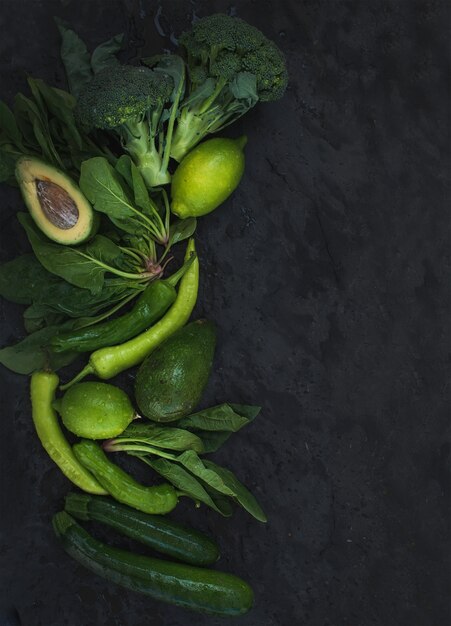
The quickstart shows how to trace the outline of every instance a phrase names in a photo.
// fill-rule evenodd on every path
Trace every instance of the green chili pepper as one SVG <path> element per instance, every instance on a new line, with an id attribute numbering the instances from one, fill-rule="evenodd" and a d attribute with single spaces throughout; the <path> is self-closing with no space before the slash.
<path id="1" fill-rule="evenodd" d="M 92 353 L 86 367 L 68 383 L 60 387 L 64 390 L 91 373 L 104 380 L 110 379 L 121 372 L 141 363 L 153 350 L 187 322 L 195 305 L 197 298 L 199 278 L 199 264 L 196 256 L 182 278 L 176 300 L 164 316 L 153 326 L 146 331 L 126 342 L 115 346 L 102 348 Z M 185 257 L 185 261 L 189 260 L 195 252 L 194 240 L 190 238 Z"/>
<path id="2" fill-rule="evenodd" d="M 167 280 L 160 280 L 150 283 L 138 299 L 135 305 L 130 311 L 121 317 L 91 326 L 59 334 L 52 340 L 52 346 L 55 352 L 90 352 L 108 346 L 113 346 L 128 340 L 149 328 L 153 323 L 160 319 L 176 299 L 177 294 L 175 287 L 187 270 L 193 259 L 191 259 Z"/>
<path id="3" fill-rule="evenodd" d="M 83 490 L 93 494 L 105 495 L 107 493 L 83 465 L 77 460 L 69 443 L 65 438 L 58 421 L 57 415 L 52 405 L 59 382 L 59 378 L 55 373 L 40 371 L 34 373 L 31 378 L 31 391 L 32 417 L 38 437 L 48 454 L 66 476 L 76 485 Z"/>
<path id="4" fill-rule="evenodd" d="M 149 514 L 164 514 L 170 512 L 177 504 L 178 500 L 176 491 L 172 485 L 165 483 L 155 486 L 149 487 L 141 485 L 119 467 L 110 461 L 97 443 L 87 440 L 83 440 L 73 446 L 73 451 L 76 457 L 85 468 L 90 471 L 113 498 L 122 503 Z"/>

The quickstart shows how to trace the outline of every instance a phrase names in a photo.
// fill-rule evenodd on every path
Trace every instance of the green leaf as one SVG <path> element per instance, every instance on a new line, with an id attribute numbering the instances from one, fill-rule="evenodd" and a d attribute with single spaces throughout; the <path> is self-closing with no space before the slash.
<path id="1" fill-rule="evenodd" d="M 62 327 L 60 326 L 50 326 L 37 331 L 27 337 L 14 345 L 6 347 L 0 350 L 0 363 L 9 369 L 17 373 L 27 375 L 36 370 L 49 367 L 55 371 L 73 361 L 78 355 L 74 353 L 67 353 L 55 354 L 49 347 L 51 339 Z"/>
<path id="2" fill-rule="evenodd" d="M 225 517 L 230 517 L 233 513 L 233 507 L 230 499 L 220 494 L 216 490 L 212 489 L 207 485 L 205 485 L 205 489 L 210 496 L 220 513 Z"/>
<path id="3" fill-rule="evenodd" d="M 115 165 L 116 170 L 125 181 L 130 189 L 133 187 L 133 181 L 131 168 L 133 163 L 131 157 L 127 154 L 123 154 L 117 161 Z"/>
<path id="4" fill-rule="evenodd" d="M 8 106 L 4 102 L 0 101 L 0 129 L 13 144 L 23 152 L 25 151 L 22 134 L 16 122 L 14 115 Z"/>
<path id="5" fill-rule="evenodd" d="M 63 131 L 66 135 L 77 148 L 81 149 L 83 145 L 83 141 L 79 131 L 76 125 L 74 114 L 74 110 L 76 102 L 74 97 L 70 94 L 62 90 L 48 86 L 42 79 L 34 79 L 28 78 L 29 85 L 34 85 L 34 90 L 39 93 L 48 110 L 54 118 L 58 119 L 62 123 L 64 127 Z"/>
<path id="6" fill-rule="evenodd" d="M 191 451 L 186 451 L 177 457 L 177 462 L 181 463 L 182 465 L 198 478 L 220 493 L 229 496 L 235 496 L 234 492 L 225 484 L 220 475 L 214 470 L 207 468 L 203 461 L 198 456 L 195 452 L 190 450 Z"/>
<path id="7" fill-rule="evenodd" d="M 209 77 L 199 86 L 195 90 L 191 91 L 189 95 L 183 102 L 183 107 L 188 107 L 194 110 L 197 108 L 201 108 L 202 104 L 212 95 L 215 89 L 216 82 L 213 78 Z"/>
<path id="8" fill-rule="evenodd" d="M 199 430 L 195 432 L 202 441 L 203 445 L 203 454 L 207 454 L 215 452 L 229 439 L 233 432 L 227 431 L 215 431 L 217 432 Z"/>
<path id="9" fill-rule="evenodd" d="M 130 234 L 140 234 L 143 229 L 142 214 L 134 207 L 123 181 L 118 173 L 104 157 L 95 157 L 82 163 L 81 170 L 80 187 L 97 211 L 105 213 L 115 225 Z"/>
<path id="10" fill-rule="evenodd" d="M 52 164 L 62 167 L 62 163 L 51 138 L 46 111 L 39 94 L 35 102 L 19 93 L 15 98 L 15 104 L 14 108 L 16 120 L 24 136 L 29 144 L 36 148 L 43 158 Z"/>
<path id="11" fill-rule="evenodd" d="M 59 325 L 65 321 L 65 316 L 49 310 L 45 307 L 37 304 L 33 304 L 24 311 L 23 318 L 24 326 L 27 333 L 30 334 L 44 327 Z"/>
<path id="12" fill-rule="evenodd" d="M 197 221 L 195 217 L 192 217 L 181 220 L 178 220 L 171 224 L 169 231 L 169 240 L 171 246 L 190 237 L 194 234 L 197 225 Z"/>
<path id="13" fill-rule="evenodd" d="M 194 430 L 201 439 L 204 445 L 204 454 L 217 451 L 228 439 L 231 435 L 250 423 L 260 412 L 261 407 L 257 406 L 227 403 L 206 409 L 190 416 L 188 416 L 177 422 L 177 426 L 190 430 Z"/>
<path id="14" fill-rule="evenodd" d="M 95 315 L 101 310 L 113 305 L 134 292 L 139 295 L 141 288 L 137 288 L 132 282 L 122 279 L 106 278 L 100 292 L 94 295 L 87 289 L 77 287 L 50 274 L 56 280 L 44 286 L 40 292 L 34 296 L 34 305 L 47 313 L 58 313 L 69 317 L 76 318 Z"/>
<path id="15" fill-rule="evenodd" d="M 88 244 L 74 248 L 53 243 L 43 235 L 29 215 L 25 213 L 18 213 L 18 219 L 26 232 L 34 253 L 41 264 L 50 272 L 66 280 L 73 285 L 89 290 L 93 294 L 99 294 L 104 284 L 105 274 L 111 267 L 115 267 L 117 260 L 121 258 L 121 251 L 113 242 L 105 237 L 98 235 Z"/>
<path id="16" fill-rule="evenodd" d="M 39 112 L 36 111 L 36 108 L 31 101 L 22 94 L 18 93 L 14 99 L 14 115 L 18 126 L 28 146 L 35 151 L 41 151 L 33 130 L 33 116 L 37 114 L 39 117 Z"/>
<path id="17" fill-rule="evenodd" d="M 90 55 L 85 44 L 75 32 L 68 27 L 67 23 L 58 18 L 55 18 L 62 39 L 61 48 L 61 56 L 66 72 L 70 92 L 77 98 L 84 85 L 91 79 L 92 75 Z"/>
<path id="18" fill-rule="evenodd" d="M 223 515 L 227 515 L 227 511 L 226 507 L 218 506 L 203 486 L 197 479 L 184 469 L 175 463 L 164 459 L 152 459 L 146 456 L 137 455 L 143 461 L 172 484 L 179 490 L 194 500 L 201 502 Z"/>
<path id="19" fill-rule="evenodd" d="M 230 84 L 230 90 L 236 100 L 244 101 L 246 109 L 251 108 L 258 102 L 258 96 L 256 76 L 254 74 L 247 72 L 240 72 Z"/>
<path id="20" fill-rule="evenodd" d="M 131 423 L 123 433 L 116 438 L 120 442 L 123 438 L 131 442 L 144 443 L 164 449 L 180 451 L 191 450 L 198 452 L 203 452 L 203 445 L 201 439 L 196 435 L 186 430 L 172 427 L 157 426 L 149 423 Z"/>
<path id="21" fill-rule="evenodd" d="M 178 421 L 177 426 L 189 429 L 197 429 L 209 431 L 225 431 L 236 432 L 249 423 L 249 420 L 235 412 L 229 404 L 222 404 L 197 412 Z"/>
<path id="22" fill-rule="evenodd" d="M 0 265 L 0 296 L 12 302 L 20 304 L 29 305 L 39 296 L 44 288 L 59 282 L 57 278 L 45 270 L 33 254 L 25 254 Z"/>
<path id="23" fill-rule="evenodd" d="M 148 190 L 143 178 L 139 170 L 132 161 L 130 163 L 132 179 L 132 187 L 134 195 L 135 204 L 142 209 L 147 212 L 151 212 L 152 208 Z"/>
<path id="24" fill-rule="evenodd" d="M 229 406 L 238 414 L 247 418 L 248 422 L 253 421 L 259 414 L 261 410 L 261 407 L 257 405 L 249 405 L 233 403 L 228 403 Z"/>
<path id="25" fill-rule="evenodd" d="M 236 477 L 231 471 L 208 460 L 204 460 L 205 467 L 217 474 L 222 480 L 222 481 L 232 493 L 240 505 L 259 521 L 266 522 L 267 518 L 256 499 L 251 493 Z"/>
<path id="26" fill-rule="evenodd" d="M 5 182 L 12 185 L 18 184 L 15 177 L 15 168 L 17 160 L 23 155 L 11 146 L 5 145 L 0 145 L 0 182 Z"/>
<path id="27" fill-rule="evenodd" d="M 105 42 L 96 47 L 91 57 L 91 66 L 94 73 L 97 73 L 106 68 L 119 64 L 116 54 L 122 49 L 124 40 L 124 33 L 121 33 L 114 36 Z"/>

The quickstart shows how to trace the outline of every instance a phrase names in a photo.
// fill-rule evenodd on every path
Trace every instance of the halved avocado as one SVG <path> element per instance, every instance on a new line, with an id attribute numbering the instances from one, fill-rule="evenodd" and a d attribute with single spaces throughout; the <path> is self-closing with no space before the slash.
<path id="1" fill-rule="evenodd" d="M 81 243 L 96 233 L 99 222 L 99 216 L 93 210 L 89 202 L 74 182 L 60 170 L 33 157 L 21 157 L 16 163 L 16 177 L 26 204 L 33 219 L 45 235 L 54 241 L 64 245 L 75 245 Z"/>

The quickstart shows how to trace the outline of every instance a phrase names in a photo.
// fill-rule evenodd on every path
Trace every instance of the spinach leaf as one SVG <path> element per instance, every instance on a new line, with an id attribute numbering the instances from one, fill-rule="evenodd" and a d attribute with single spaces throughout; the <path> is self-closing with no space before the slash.
<path id="1" fill-rule="evenodd" d="M 0 296 L 12 302 L 27 305 L 32 304 L 35 299 L 40 296 L 42 289 L 51 286 L 59 282 L 58 278 L 47 272 L 33 254 L 25 254 L 0 265 Z"/>
<path id="2" fill-rule="evenodd" d="M 132 159 L 128 154 L 124 154 L 119 157 L 115 165 L 116 172 L 117 171 L 131 189 L 133 186 L 133 180 L 131 171 L 132 163 Z"/>
<path id="3" fill-rule="evenodd" d="M 177 421 L 177 426 L 190 430 L 194 430 L 202 440 L 204 447 L 204 453 L 216 452 L 231 435 L 250 423 L 258 414 L 262 408 L 258 406 L 227 403 L 206 409 Z"/>
<path id="4" fill-rule="evenodd" d="M 215 470 L 207 468 L 203 461 L 198 456 L 194 451 L 188 450 L 177 457 L 177 462 L 181 463 L 182 465 L 198 478 L 220 493 L 229 496 L 235 496 L 234 492 L 226 485 L 219 474 Z"/>
<path id="5" fill-rule="evenodd" d="M 261 406 L 255 405 L 249 405 L 233 403 L 228 403 L 231 408 L 238 414 L 248 419 L 248 423 L 254 420 L 259 414 L 261 410 Z"/>
<path id="6" fill-rule="evenodd" d="M 215 510 L 219 510 L 220 514 L 226 517 L 230 517 L 233 512 L 233 507 L 230 500 L 227 497 L 220 494 L 216 491 L 205 484 L 205 489 L 210 496 L 216 506 Z"/>
<path id="7" fill-rule="evenodd" d="M 51 136 L 48 112 L 45 102 L 34 80 L 30 78 L 28 82 L 34 100 L 30 99 L 18 94 L 17 99 L 21 100 L 24 114 L 27 114 L 32 125 L 35 138 L 40 147 L 43 156 L 47 160 L 62 167 L 62 163 Z"/>
<path id="8" fill-rule="evenodd" d="M 64 315 L 49 310 L 45 307 L 37 304 L 33 304 L 24 311 L 23 320 L 26 332 L 30 334 L 46 326 L 52 326 L 60 324 L 66 319 Z"/>
<path id="9" fill-rule="evenodd" d="M 53 243 L 44 236 L 29 215 L 25 213 L 18 213 L 18 219 L 26 232 L 34 253 L 41 264 L 50 272 L 66 280 L 73 285 L 87 289 L 94 295 L 100 293 L 104 284 L 105 273 L 114 269 L 114 265 L 110 266 L 108 263 L 116 264 L 121 257 L 121 252 L 118 246 L 102 235 L 98 235 L 88 244 L 74 248 Z"/>
<path id="10" fill-rule="evenodd" d="M 133 282 L 117 278 L 106 278 L 102 289 L 98 294 L 94 295 L 87 289 L 76 287 L 46 270 L 33 254 L 26 254 L 0 265 L 0 296 L 12 302 L 20 304 L 31 305 L 27 310 L 25 317 L 30 320 L 40 318 L 47 319 L 51 314 L 55 314 L 78 318 L 82 316 L 91 316 L 108 307 L 134 294 L 138 295 L 144 287 Z"/>
<path id="11" fill-rule="evenodd" d="M 133 205 L 123 181 L 118 173 L 104 157 L 95 157 L 82 163 L 81 167 L 80 188 L 93 205 L 96 210 L 106 214 L 115 225 L 126 232 L 132 234 L 140 234 L 143 229 L 142 215 Z"/>
<path id="12" fill-rule="evenodd" d="M 189 497 L 197 501 L 202 502 L 219 513 L 225 515 L 229 514 L 226 509 L 217 505 L 214 500 L 200 482 L 188 472 L 177 464 L 165 459 L 153 459 L 146 456 L 140 456 L 139 458 L 176 487 L 179 490 Z"/>
<path id="13" fill-rule="evenodd" d="M 157 426 L 150 423 L 131 423 L 123 433 L 116 438 L 118 442 L 123 441 L 132 441 L 138 443 L 145 443 L 159 448 L 178 451 L 193 450 L 197 452 L 203 452 L 203 443 L 198 436 L 186 430 L 171 427 Z"/>
<path id="14" fill-rule="evenodd" d="M 49 367 L 55 371 L 73 361 L 78 355 L 75 353 L 64 353 L 58 354 L 53 352 L 49 347 L 51 340 L 61 328 L 69 328 L 64 326 L 49 326 L 33 333 L 14 345 L 6 347 L 0 350 L 0 363 L 14 372 L 21 374 L 27 375 L 38 369 Z"/>
<path id="15" fill-rule="evenodd" d="M 28 147 L 29 147 L 36 152 L 40 152 L 40 147 L 35 135 L 33 125 L 33 118 L 35 114 L 39 115 L 33 103 L 27 98 L 18 92 L 14 99 L 14 105 L 13 109 L 16 122 Z"/>
<path id="16" fill-rule="evenodd" d="M 132 188 L 134 193 L 134 197 L 136 205 L 146 212 L 152 212 L 152 205 L 150 200 L 149 193 L 143 178 L 139 170 L 131 160 L 130 164 L 132 180 Z"/>
<path id="17" fill-rule="evenodd" d="M 203 444 L 203 450 L 202 454 L 206 454 L 215 452 L 229 439 L 233 432 L 227 431 L 218 431 L 214 432 L 212 431 L 196 430 L 196 433 L 201 440 Z"/>
<path id="18" fill-rule="evenodd" d="M 29 78 L 28 82 L 32 91 L 40 96 L 46 108 L 52 116 L 62 123 L 61 131 L 65 133 L 67 139 L 79 149 L 83 148 L 83 141 L 79 131 L 75 122 L 74 111 L 76 102 L 74 97 L 70 94 L 62 90 L 51 87 L 42 80 Z M 55 132 L 51 132 L 51 137 L 58 136 Z"/>
<path id="19" fill-rule="evenodd" d="M 137 295 L 142 291 L 142 286 L 137 287 L 130 281 L 125 281 L 121 279 L 113 279 L 107 278 L 104 282 L 103 286 L 100 292 L 94 295 L 87 289 L 76 287 L 65 281 L 56 279 L 56 282 L 45 287 L 34 299 L 34 305 L 39 306 L 49 312 L 58 312 L 69 317 L 78 318 L 82 316 L 91 316 L 96 314 L 103 309 L 116 303 L 134 293 Z"/>
<path id="20" fill-rule="evenodd" d="M 68 27 L 67 23 L 58 18 L 55 18 L 62 40 L 61 47 L 61 56 L 66 72 L 70 92 L 78 99 L 81 88 L 91 79 L 92 75 L 90 55 L 85 44 L 75 32 Z"/>
<path id="21" fill-rule="evenodd" d="M 5 182 L 11 185 L 16 185 L 17 183 L 15 175 L 16 160 L 23 155 L 10 145 L 2 144 L 0 147 L 0 182 Z"/>
<path id="22" fill-rule="evenodd" d="M 198 412 L 184 418 L 177 422 L 177 426 L 184 428 L 196 430 L 217 431 L 223 431 L 236 432 L 249 423 L 249 419 L 241 415 L 232 408 L 231 404 L 222 404 Z M 260 409 L 257 407 L 251 407 L 255 409 Z"/>
<path id="23" fill-rule="evenodd" d="M 119 64 L 116 54 L 122 49 L 124 40 L 124 34 L 122 33 L 114 36 L 105 42 L 96 47 L 91 57 L 91 66 L 94 73 L 97 73 L 106 68 Z"/>
<path id="24" fill-rule="evenodd" d="M 207 469 L 215 473 L 232 493 L 240 505 L 259 521 L 266 522 L 267 518 L 256 499 L 251 493 L 236 477 L 231 471 L 208 460 L 204 460 L 204 464 Z"/>
<path id="25" fill-rule="evenodd" d="M 17 180 L 15 174 L 17 160 L 24 154 L 18 149 L 10 144 L 0 143 L 0 182 L 5 182 L 12 186 L 18 186 Z M 33 155 L 33 149 L 29 149 L 26 154 Z"/>
<path id="26" fill-rule="evenodd" d="M 169 241 L 170 245 L 173 245 L 188 238 L 192 236 L 196 229 L 197 222 L 195 217 L 190 217 L 185 219 L 176 221 L 170 226 L 169 233 Z"/>
<path id="27" fill-rule="evenodd" d="M 16 122 L 14 115 L 8 106 L 4 102 L 0 101 L 0 129 L 7 139 L 11 142 L 23 152 L 25 149 L 23 145 L 23 141 L 22 134 Z"/>

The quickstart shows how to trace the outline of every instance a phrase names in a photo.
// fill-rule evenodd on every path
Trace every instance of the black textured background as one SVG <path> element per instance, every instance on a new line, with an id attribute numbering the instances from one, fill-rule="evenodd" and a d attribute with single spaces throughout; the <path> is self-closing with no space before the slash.
<path id="1" fill-rule="evenodd" d="M 54 14 L 67 18 L 91 46 L 125 29 L 129 40 L 129 57 L 173 47 L 173 38 L 198 17 L 223 9 L 244 17 L 275 39 L 288 56 L 291 84 L 283 101 L 258 107 L 230 130 L 248 135 L 246 175 L 231 201 L 199 224 L 198 237 L 201 266 L 201 289 L 197 313 L 217 320 L 220 338 L 215 367 L 203 404 L 232 400 L 263 404 L 264 410 L 254 425 L 233 438 L 216 459 L 227 464 L 255 491 L 270 519 L 263 526 L 239 510 L 230 520 L 183 502 L 173 515 L 210 531 L 219 541 L 224 555 L 219 565 L 252 581 L 256 596 L 255 609 L 236 623 L 246 626 L 444 626 L 449 623 L 449 405 L 447 363 L 449 340 L 449 183 L 448 12 L 439 0 L 353 0 L 213 1 L 89 0 L 1 0 L 0 7 L 1 96 L 8 101 L 25 86 L 26 72 L 64 86 Z M 17 607 L 23 626 L 225 626 L 236 622 L 191 614 L 129 593 L 86 572 L 65 555 L 52 534 L 50 521 L 69 485 L 43 451 L 32 429 L 26 379 L 1 369 L 1 602 Z M 21 204 L 16 190 L 1 188 L 1 260 L 7 260 L 26 246 L 13 215 Z M 2 343 L 11 341 L 22 332 L 18 307 L 1 303 Z"/>

